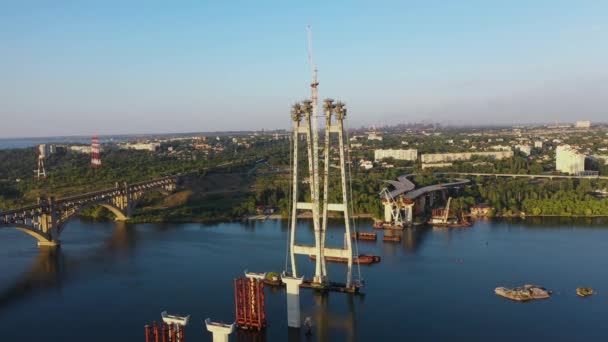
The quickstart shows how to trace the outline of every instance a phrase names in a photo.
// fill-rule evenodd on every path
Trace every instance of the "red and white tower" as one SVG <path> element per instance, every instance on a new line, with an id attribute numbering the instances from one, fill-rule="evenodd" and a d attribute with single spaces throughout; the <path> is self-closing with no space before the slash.
<path id="1" fill-rule="evenodd" d="M 91 167 L 96 168 L 97 168 L 101 167 L 100 146 L 98 138 L 95 135 L 93 138 L 92 136 L 91 151 Z"/>

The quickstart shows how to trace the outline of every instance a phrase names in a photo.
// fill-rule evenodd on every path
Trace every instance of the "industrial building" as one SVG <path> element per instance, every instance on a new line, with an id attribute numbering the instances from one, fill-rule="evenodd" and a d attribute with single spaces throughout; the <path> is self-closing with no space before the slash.
<path id="1" fill-rule="evenodd" d="M 585 170 L 585 155 L 581 153 L 573 147 L 569 145 L 563 144 L 556 147 L 556 170 L 560 172 L 567 173 L 573 175 L 577 175 Z"/>
<path id="2" fill-rule="evenodd" d="M 493 152 L 473 152 L 451 153 L 421 154 L 421 163 L 440 163 L 456 161 L 465 160 L 470 160 L 473 156 L 483 157 L 487 157 L 496 159 L 501 160 L 499 159 L 512 158 L 515 153 L 512 151 L 497 151 Z"/>
<path id="3" fill-rule="evenodd" d="M 575 126 L 577 128 L 590 128 L 591 126 L 591 122 L 589 121 L 576 121 Z"/>
<path id="4" fill-rule="evenodd" d="M 417 149 L 378 149 L 374 151 L 374 157 L 375 161 L 380 161 L 386 158 L 392 158 L 396 160 L 402 160 L 413 161 L 417 160 L 418 154 Z"/>

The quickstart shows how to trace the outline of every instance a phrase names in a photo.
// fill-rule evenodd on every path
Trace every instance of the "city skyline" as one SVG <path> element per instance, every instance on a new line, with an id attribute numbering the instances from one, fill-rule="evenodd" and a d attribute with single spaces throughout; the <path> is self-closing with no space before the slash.
<path id="1" fill-rule="evenodd" d="M 602 43 L 608 29 L 603 17 L 608 5 L 581 1 L 511 2 L 502 6 L 475 1 L 466 4 L 409 1 L 373 3 L 355 2 L 327 4 L 320 2 L 295 5 L 268 2 L 235 6 L 224 4 L 182 3 L 180 7 L 170 4 L 104 2 L 96 5 L 65 2 L 54 4 L 4 4 L 0 16 L 0 36 L 3 40 L 0 89 L 1 112 L 5 122 L 0 128 L 0 138 L 189 132 L 194 131 L 234 131 L 288 128 L 290 104 L 309 96 L 310 71 L 306 48 L 306 25 L 313 25 L 315 61 L 319 69 L 321 99 L 331 97 L 348 103 L 351 127 L 378 126 L 427 121 L 451 125 L 498 125 L 582 121 L 605 121 L 608 73 L 604 72 L 608 50 Z"/>

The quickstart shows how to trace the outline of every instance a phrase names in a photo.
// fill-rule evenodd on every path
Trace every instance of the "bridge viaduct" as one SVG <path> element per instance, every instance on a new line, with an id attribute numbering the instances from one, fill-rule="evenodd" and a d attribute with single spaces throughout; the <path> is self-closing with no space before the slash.
<path id="1" fill-rule="evenodd" d="M 39 198 L 38 204 L 26 207 L 0 212 L 0 227 L 13 227 L 36 238 L 39 246 L 58 246 L 60 242 L 59 238 L 70 218 L 76 215 L 85 208 L 97 205 L 105 207 L 115 215 L 117 220 L 125 220 L 131 216 L 138 202 L 147 192 L 156 191 L 166 194 L 173 192 L 177 188 L 178 176 L 171 176 L 133 184 L 117 183 L 114 188 L 58 199 L 53 197 Z"/>

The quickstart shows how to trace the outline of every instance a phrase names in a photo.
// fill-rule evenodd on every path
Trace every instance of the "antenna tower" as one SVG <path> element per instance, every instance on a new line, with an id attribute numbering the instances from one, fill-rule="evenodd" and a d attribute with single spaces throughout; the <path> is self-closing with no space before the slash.
<path id="1" fill-rule="evenodd" d="M 100 146 L 97 136 L 93 136 L 95 137 L 92 137 L 91 150 L 91 167 L 96 168 L 97 168 L 101 167 Z"/>
<path id="2" fill-rule="evenodd" d="M 46 156 L 46 145 L 44 144 L 40 144 L 39 146 L 38 144 L 37 155 L 38 155 L 37 162 L 37 170 L 34 170 L 35 176 L 39 181 L 42 176 L 42 178 L 46 178 L 46 173 L 44 165 L 44 160 Z"/>

